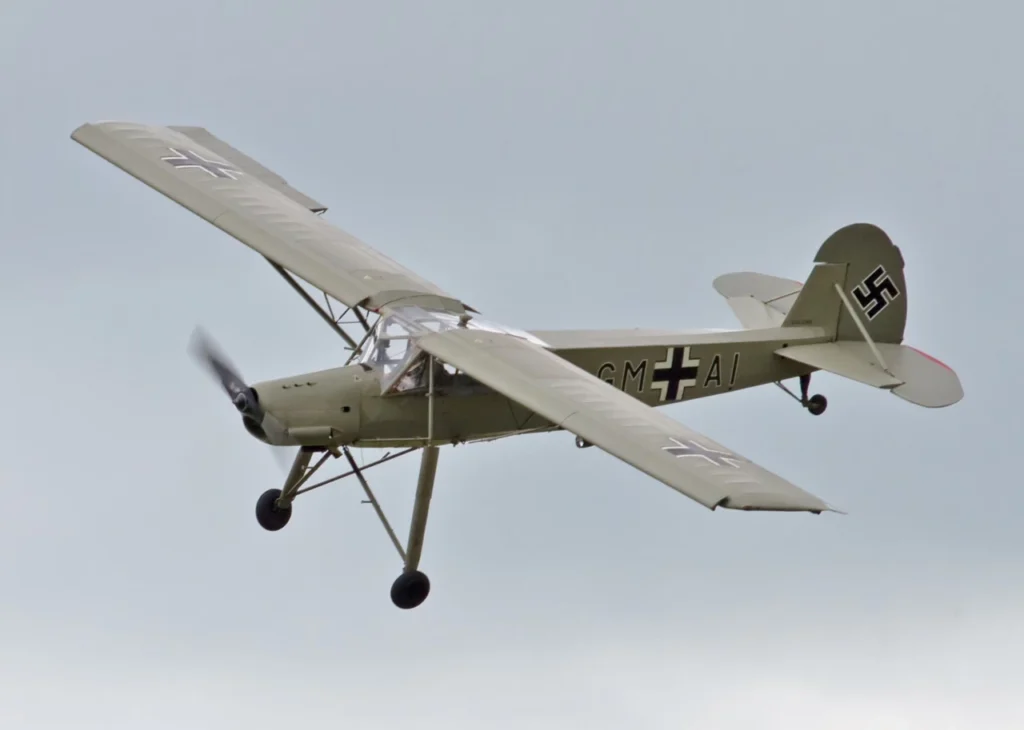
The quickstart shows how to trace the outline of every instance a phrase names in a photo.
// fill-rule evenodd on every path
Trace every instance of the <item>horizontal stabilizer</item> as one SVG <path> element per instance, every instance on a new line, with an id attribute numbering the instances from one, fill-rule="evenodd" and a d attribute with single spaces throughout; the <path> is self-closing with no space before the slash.
<path id="1" fill-rule="evenodd" d="M 935 408 L 950 406 L 962 399 L 964 393 L 958 376 L 951 368 L 934 358 L 914 348 L 901 344 L 877 343 L 876 347 L 884 362 L 880 362 L 866 342 L 841 341 L 783 348 L 775 351 L 776 355 L 877 388 L 887 389 L 907 401 L 924 407 Z"/>
<path id="2" fill-rule="evenodd" d="M 906 383 L 893 389 L 894 394 L 912 403 L 929 408 L 945 407 L 954 404 L 963 398 L 964 392 L 958 376 L 950 367 L 933 357 L 917 349 L 903 345 L 887 347 L 880 345 L 891 370 Z M 885 349 L 892 349 L 897 351 L 890 354 Z"/>
<path id="3" fill-rule="evenodd" d="M 877 388 L 891 388 L 904 383 L 884 370 L 875 362 L 870 350 L 865 343 L 849 342 L 830 342 L 825 343 L 793 346 L 779 349 L 774 353 L 785 358 Z"/>
<path id="4" fill-rule="evenodd" d="M 713 282 L 714 289 L 726 299 L 728 304 L 743 326 L 748 329 L 756 329 L 781 327 L 803 284 L 789 279 L 751 272 L 735 272 L 719 276 Z"/>

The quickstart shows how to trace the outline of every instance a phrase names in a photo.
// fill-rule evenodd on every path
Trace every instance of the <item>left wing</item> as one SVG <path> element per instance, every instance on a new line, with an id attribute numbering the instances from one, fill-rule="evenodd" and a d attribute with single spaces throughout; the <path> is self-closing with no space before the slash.
<path id="1" fill-rule="evenodd" d="M 590 443 L 597 446 L 712 510 L 718 507 L 747 510 L 823 512 L 837 511 L 816 497 L 637 400 L 538 345 L 506 334 L 463 328 L 421 336 L 417 343 L 422 349 Z"/>
<path id="2" fill-rule="evenodd" d="M 465 311 L 462 303 L 431 283 L 318 216 L 325 207 L 289 186 L 282 178 L 202 128 L 153 126 L 129 122 L 100 122 L 81 125 L 70 135 L 75 141 L 344 304 L 376 310 L 388 303 L 411 297 L 430 296 L 437 305 L 456 313 Z"/>

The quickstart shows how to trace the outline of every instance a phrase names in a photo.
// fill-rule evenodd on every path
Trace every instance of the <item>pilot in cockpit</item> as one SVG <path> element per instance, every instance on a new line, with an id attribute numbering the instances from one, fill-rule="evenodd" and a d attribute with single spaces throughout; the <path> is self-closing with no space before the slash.
<path id="1" fill-rule="evenodd" d="M 429 386 L 426 366 L 429 358 L 426 353 L 421 353 L 415 362 L 400 379 L 396 387 L 397 391 L 401 392 L 418 388 L 425 388 Z M 451 377 L 441 362 L 433 359 L 434 381 L 435 388 L 443 387 L 451 381 Z"/>

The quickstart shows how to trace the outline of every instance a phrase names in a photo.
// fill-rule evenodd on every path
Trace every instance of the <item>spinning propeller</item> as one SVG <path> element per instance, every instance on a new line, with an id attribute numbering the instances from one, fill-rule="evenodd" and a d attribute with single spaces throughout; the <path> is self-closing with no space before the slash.
<path id="1" fill-rule="evenodd" d="M 261 405 L 256 391 L 246 383 L 236 368 L 222 351 L 205 332 L 197 328 L 193 335 L 190 350 L 193 356 L 212 373 L 241 415 L 245 428 L 251 435 L 273 447 L 274 455 L 282 469 L 289 469 L 291 459 L 282 446 L 273 443 L 273 435 L 283 433 L 282 426 L 273 415 L 266 412 Z"/>

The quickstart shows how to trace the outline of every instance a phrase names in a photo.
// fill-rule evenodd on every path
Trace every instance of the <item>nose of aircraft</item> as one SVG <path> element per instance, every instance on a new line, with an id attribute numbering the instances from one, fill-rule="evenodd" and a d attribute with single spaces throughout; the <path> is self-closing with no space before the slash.
<path id="1" fill-rule="evenodd" d="M 252 389 L 263 411 L 280 425 L 280 430 L 264 428 L 268 441 L 282 445 L 333 446 L 354 442 L 358 438 L 363 391 L 372 383 L 372 375 L 360 366 L 346 366 L 255 383 Z"/>

